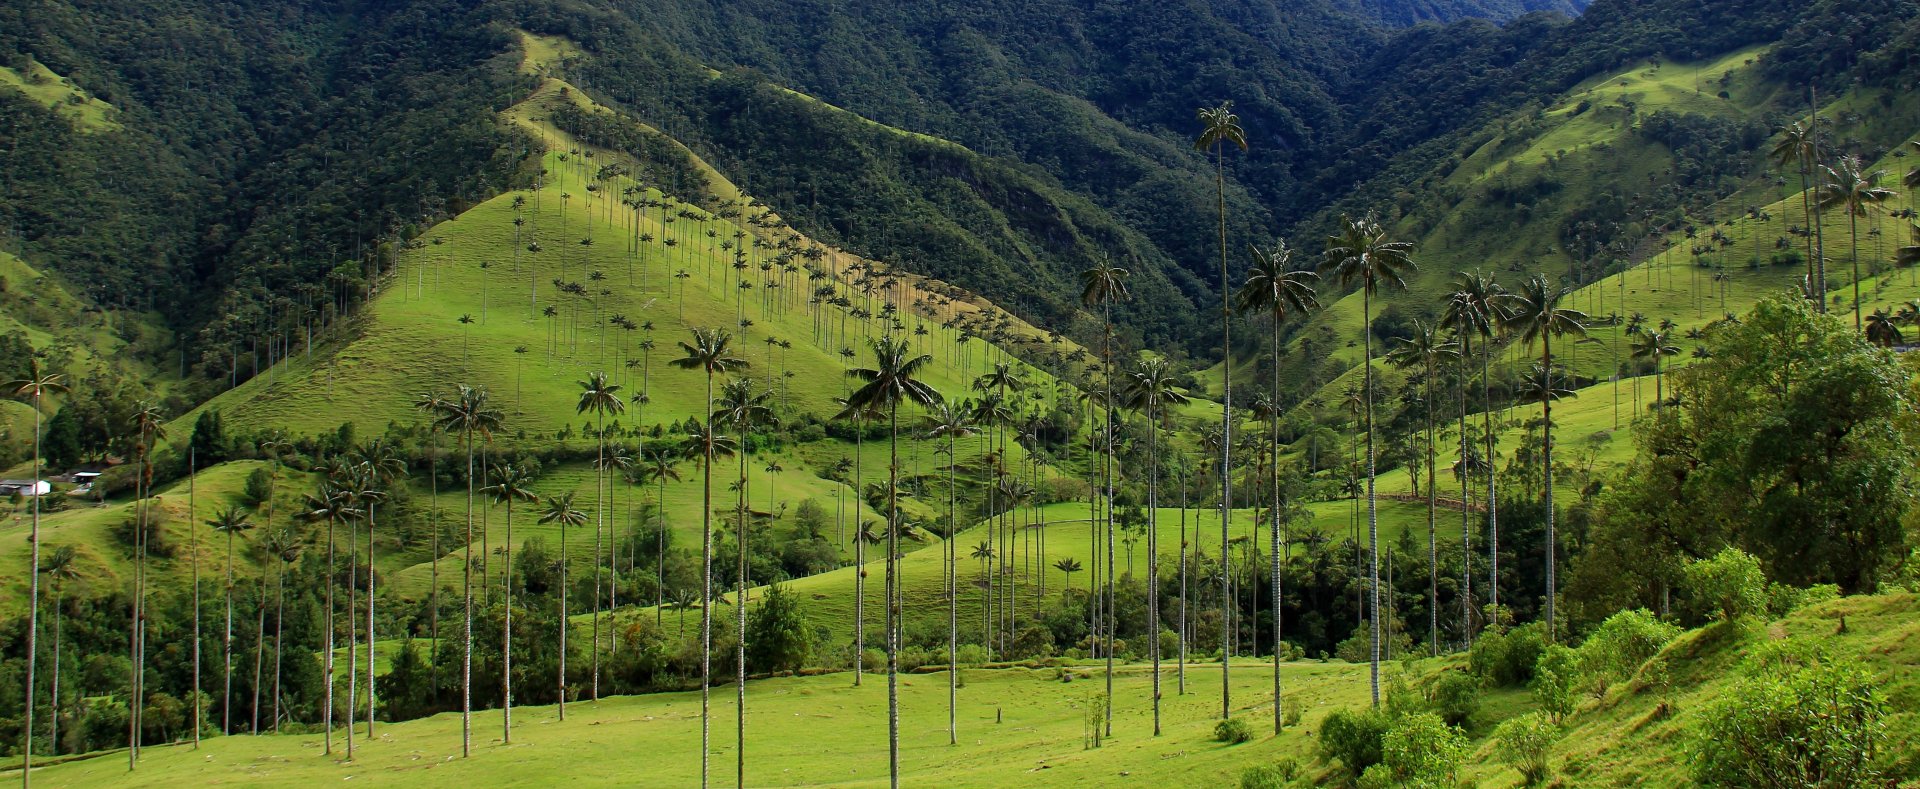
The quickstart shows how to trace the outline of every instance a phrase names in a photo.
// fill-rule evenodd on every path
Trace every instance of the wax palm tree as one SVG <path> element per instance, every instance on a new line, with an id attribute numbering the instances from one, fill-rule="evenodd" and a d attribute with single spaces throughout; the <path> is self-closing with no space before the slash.
<path id="1" fill-rule="evenodd" d="M 1152 695 L 1154 708 L 1154 736 L 1161 735 L 1161 679 L 1159 646 L 1157 637 L 1160 619 L 1158 604 L 1159 597 L 1157 535 L 1157 517 L 1159 482 L 1159 442 L 1160 424 L 1166 417 L 1165 408 L 1187 403 L 1189 399 L 1176 388 L 1176 380 L 1165 358 L 1154 357 L 1145 361 L 1127 377 L 1125 389 L 1125 406 L 1144 414 L 1148 423 L 1149 445 L 1147 548 L 1149 569 L 1147 587 L 1150 631 L 1148 646 L 1153 667 Z"/>
<path id="2" fill-rule="evenodd" d="M 740 438 L 739 467 L 735 514 L 736 520 L 736 594 L 735 598 L 736 630 L 736 778 L 737 786 L 744 787 L 744 722 L 746 675 L 746 621 L 749 567 L 747 562 L 750 521 L 747 510 L 749 445 L 744 441 L 751 428 L 775 422 L 771 406 L 773 395 L 772 390 L 756 392 L 750 378 L 739 378 L 724 384 L 719 401 L 710 417 L 712 421 L 731 426 Z"/>
<path id="3" fill-rule="evenodd" d="M 325 521 L 327 530 L 327 571 L 325 641 L 322 672 L 325 678 L 323 709 L 324 726 L 326 735 L 324 741 L 325 753 L 332 754 L 333 699 L 335 682 L 334 667 L 336 623 L 335 589 L 338 577 L 335 567 L 337 547 L 334 528 L 341 522 L 357 517 L 359 513 L 349 493 L 329 480 L 323 482 L 316 492 L 305 496 L 301 518 L 310 521 Z"/>
<path id="4" fill-rule="evenodd" d="M 1903 336 L 1897 324 L 1898 320 L 1883 307 L 1866 316 L 1865 336 L 1870 343 L 1882 347 L 1891 347 L 1903 342 Z"/>
<path id="5" fill-rule="evenodd" d="M 30 552 L 29 562 L 30 590 L 25 706 L 22 754 L 23 758 L 22 775 L 23 787 L 30 787 L 33 724 L 36 693 L 35 674 L 37 663 L 37 645 L 39 573 L 34 571 L 41 566 L 39 528 L 41 495 L 34 495 L 32 504 L 29 536 Z M 3 388 L 10 396 L 30 398 L 35 415 L 33 481 L 37 483 L 41 477 L 41 442 L 43 413 L 41 409 L 44 396 L 50 392 L 63 392 L 67 390 L 60 375 L 43 373 L 38 357 L 29 359 L 29 375 L 25 378 L 7 382 Z"/>
<path id="6" fill-rule="evenodd" d="M 1280 335 L 1285 324 L 1319 308 L 1315 290 L 1318 275 L 1312 271 L 1294 270 L 1292 262 L 1292 249 L 1282 240 L 1278 240 L 1270 251 L 1251 246 L 1252 265 L 1236 296 L 1239 310 L 1244 313 L 1263 313 L 1269 318 L 1272 350 L 1271 375 L 1271 396 L 1276 403 L 1281 394 L 1281 356 L 1284 351 Z M 1276 669 L 1274 673 L 1276 706 L 1280 697 L 1278 662 L 1282 644 L 1280 555 L 1278 549 L 1281 505 L 1278 473 L 1273 478 L 1272 500 L 1270 506 L 1271 538 L 1274 542 L 1271 561 Z M 1271 451 L 1278 457 L 1280 440 L 1279 423 L 1275 418 L 1269 436 Z M 1283 717 L 1276 712 L 1276 733 Z"/>
<path id="7" fill-rule="evenodd" d="M 1404 277 L 1416 270 L 1410 243 L 1390 240 L 1386 230 L 1374 216 L 1370 214 L 1358 219 L 1343 215 L 1338 233 L 1328 239 L 1321 269 L 1348 285 L 1359 284 L 1363 297 L 1363 379 L 1370 564 L 1369 581 L 1372 617 L 1372 648 L 1370 680 L 1373 705 L 1379 705 L 1379 669 L 1382 619 L 1380 606 L 1377 507 L 1375 497 L 1375 460 L 1372 407 L 1374 402 L 1371 346 L 1371 302 L 1376 292 L 1385 287 L 1404 287 Z"/>
<path id="8" fill-rule="evenodd" d="M 63 601 L 61 594 L 64 587 L 78 578 L 77 551 L 72 545 L 62 545 L 53 548 L 38 565 L 39 573 L 45 575 L 52 595 L 55 618 L 53 632 L 54 645 L 49 712 L 50 733 L 49 740 L 55 756 L 59 755 L 59 739 L 60 681 Z"/>
<path id="9" fill-rule="evenodd" d="M 1479 353 L 1482 396 L 1483 433 L 1485 461 L 1488 550 L 1490 559 L 1489 603 L 1497 608 L 1499 604 L 1498 502 L 1496 464 L 1491 461 L 1496 456 L 1492 401 L 1490 393 L 1490 362 L 1493 342 L 1506 310 L 1506 290 L 1490 275 L 1479 272 L 1461 272 L 1456 275 L 1441 322 L 1453 328 L 1456 341 L 1461 344 L 1461 361 L 1467 363 L 1474 355 L 1472 344 L 1477 337 L 1482 346 Z M 1463 459 L 1468 455 L 1463 405 L 1461 427 Z M 1463 509 L 1463 522 L 1468 517 Z"/>
<path id="10" fill-rule="evenodd" d="M 1848 155 L 1840 158 L 1835 165 L 1821 167 L 1825 181 L 1820 202 L 1823 208 L 1841 208 L 1848 217 L 1851 241 L 1851 261 L 1854 296 L 1853 308 L 1857 332 L 1863 328 L 1857 219 L 1870 214 L 1873 209 L 1898 195 L 1897 191 L 1879 186 L 1879 180 L 1887 174 L 1884 170 L 1867 170 L 1865 164 L 1858 156 Z"/>
<path id="11" fill-rule="evenodd" d="M 262 543 L 271 558 L 275 559 L 276 575 L 275 657 L 273 697 L 274 701 L 273 722 L 274 730 L 278 732 L 281 719 L 283 654 L 282 650 L 284 630 L 285 578 L 288 566 L 297 560 L 305 545 L 304 539 L 289 527 L 279 527 L 266 533 Z"/>
<path id="12" fill-rule="evenodd" d="M 492 405 L 486 390 L 462 384 L 453 398 L 441 401 L 436 408 L 435 428 L 450 434 L 459 433 L 465 445 L 467 461 L 467 510 L 464 540 L 463 581 L 464 615 L 462 686 L 462 756 L 470 756 L 471 750 L 473 588 L 472 583 L 474 523 L 473 515 L 475 491 L 474 438 L 489 439 L 494 431 L 501 427 L 502 412 Z"/>
<path id="13" fill-rule="evenodd" d="M 1231 289 L 1228 270 L 1227 217 L 1224 196 L 1224 159 L 1229 146 L 1236 146 L 1244 153 L 1248 148 L 1246 136 L 1230 100 L 1212 108 L 1201 108 L 1195 113 L 1202 128 L 1195 141 L 1195 149 L 1213 154 L 1216 171 L 1216 204 L 1222 313 L 1221 317 L 1222 335 L 1221 347 L 1227 373 L 1223 376 L 1221 461 L 1219 467 L 1221 478 L 1221 509 L 1223 556 L 1229 531 L 1232 501 L 1231 488 L 1231 340 Z M 1223 627 L 1222 672 L 1222 720 L 1230 717 L 1229 645 L 1230 635 Z M 1224 598 L 1227 580 L 1223 569 L 1222 588 Z"/>
<path id="14" fill-rule="evenodd" d="M 504 543 L 505 587 L 504 622 L 502 636 L 502 657 L 503 744 L 511 744 L 512 681 L 513 593 L 512 573 L 513 569 L 513 506 L 516 501 L 534 501 L 538 498 L 531 488 L 534 476 L 527 470 L 512 463 L 493 468 L 492 483 L 480 491 L 506 508 L 506 531 Z"/>
<path id="15" fill-rule="evenodd" d="M 913 353 L 908 340 L 884 337 L 871 343 L 875 367 L 850 369 L 847 375 L 863 384 L 850 394 L 842 416 L 868 411 L 883 410 L 887 415 L 890 428 L 890 456 L 888 491 L 887 557 L 889 628 L 887 643 L 889 699 L 889 753 L 890 785 L 897 788 L 899 784 L 898 652 L 900 637 L 897 626 L 901 614 L 896 573 L 899 539 L 902 527 L 898 506 L 899 440 L 898 410 L 902 402 L 929 408 L 943 401 L 940 394 L 916 377 L 933 361 L 930 355 Z"/>
<path id="16" fill-rule="evenodd" d="M 147 602 L 147 561 L 149 552 L 151 496 L 154 475 L 152 457 L 157 444 L 167 438 L 164 414 L 156 403 L 140 401 L 129 421 L 136 434 L 135 452 L 138 460 L 135 490 L 137 527 L 134 613 L 130 635 L 131 676 L 129 685 L 132 705 L 129 718 L 129 770 L 133 769 L 141 750 L 144 712 L 146 661 L 146 622 L 151 612 Z"/>
<path id="17" fill-rule="evenodd" d="M 603 550 L 602 537 L 605 508 L 603 496 L 603 486 L 610 488 L 611 483 L 607 481 L 607 453 L 608 445 L 605 423 L 608 414 L 619 415 L 624 413 L 625 401 L 619 393 L 622 387 L 618 384 L 612 383 L 604 372 L 593 372 L 586 380 L 577 382 L 581 389 L 576 408 L 576 414 L 593 414 L 596 419 L 595 506 L 594 520 L 595 530 L 595 599 L 592 606 L 594 639 L 592 682 L 592 698 L 598 700 L 599 656 L 600 647 L 599 630 L 600 599 L 598 600 L 600 556 Z M 566 656 L 563 648 L 560 657 L 561 670 L 563 674 Z M 564 698 L 557 714 L 564 720 Z M 561 547 L 564 569 L 566 548 L 564 542 Z"/>
<path id="18" fill-rule="evenodd" d="M 656 589 L 656 626 L 663 625 L 663 610 L 667 604 L 665 567 L 666 529 L 665 514 L 666 510 L 665 495 L 667 480 L 682 481 L 676 467 L 684 459 L 685 451 L 671 446 L 656 445 L 643 448 L 640 472 L 643 480 L 657 484 L 658 494 L 656 505 L 660 525 L 656 533 L 657 541 L 656 569 L 658 574 Z"/>
<path id="19" fill-rule="evenodd" d="M 369 529 L 369 537 L 366 556 L 368 596 L 366 625 L 368 636 L 366 647 L 367 717 L 367 738 L 372 739 L 377 708 L 375 680 L 375 619 L 376 609 L 374 549 L 374 539 L 377 503 L 389 497 L 385 491 L 407 475 L 407 465 L 396 446 L 382 438 L 375 438 L 363 444 L 354 451 L 354 458 L 363 468 L 370 484 L 359 493 L 366 504 L 366 513 Z"/>
<path id="20" fill-rule="evenodd" d="M 1656 404 L 1664 402 L 1662 359 L 1679 355 L 1682 350 L 1673 343 L 1666 332 L 1658 331 L 1643 331 L 1636 338 L 1631 351 L 1631 358 L 1638 360 L 1652 360 L 1656 377 Z"/>
<path id="21" fill-rule="evenodd" d="M 1428 503 L 1430 594 L 1430 647 L 1434 656 L 1439 656 L 1437 585 L 1438 574 L 1437 561 L 1436 415 L 1438 370 L 1444 362 L 1459 357 L 1459 344 L 1452 340 L 1443 340 L 1439 333 L 1439 326 L 1415 319 L 1412 336 L 1399 339 L 1394 349 L 1386 355 L 1389 362 L 1400 367 L 1416 367 L 1423 370 L 1425 377 L 1426 440 L 1425 444 Z"/>
<path id="22" fill-rule="evenodd" d="M 1086 306 L 1099 305 L 1102 310 L 1103 328 L 1101 353 L 1104 387 L 1102 402 L 1109 405 L 1114 402 L 1114 364 L 1112 348 L 1113 328 L 1111 311 L 1113 302 L 1131 300 L 1131 295 L 1126 283 L 1131 274 L 1127 269 L 1116 267 L 1103 255 L 1097 265 L 1081 273 L 1082 286 L 1081 301 Z M 1095 603 L 1096 610 L 1101 610 L 1103 601 L 1106 613 L 1102 618 L 1106 626 L 1104 654 L 1106 658 L 1106 705 L 1108 733 L 1110 732 L 1113 667 L 1112 657 L 1116 628 L 1114 623 L 1112 502 L 1113 496 L 1113 466 L 1110 459 L 1106 467 L 1106 484 L 1107 512 L 1104 525 L 1104 541 L 1106 549 L 1106 580 Z M 1103 444 L 1110 444 L 1113 433 L 1111 407 L 1103 406 L 1104 417 L 1101 430 Z M 1223 658 L 1223 672 L 1227 664 Z"/>
<path id="23" fill-rule="evenodd" d="M 1811 229 L 1814 221 L 1810 182 L 1817 157 L 1815 145 L 1818 136 L 1812 126 L 1795 121 L 1782 130 L 1781 138 L 1769 152 L 1769 160 L 1781 167 L 1794 166 L 1799 176 L 1803 217 Z M 1807 236 L 1807 278 L 1812 287 L 1811 297 L 1818 305 L 1819 310 L 1824 312 L 1826 307 L 1824 293 L 1825 281 L 1824 260 L 1816 260 L 1812 244 L 1813 233 L 1810 228 Z"/>
<path id="24" fill-rule="evenodd" d="M 1075 557 L 1065 557 L 1054 562 L 1052 566 L 1063 574 L 1065 581 L 1062 595 L 1064 599 L 1070 595 L 1072 574 L 1080 572 L 1084 569 L 1082 565 Z"/>
<path id="25" fill-rule="evenodd" d="M 1507 297 L 1508 310 L 1501 324 L 1529 348 L 1537 344 L 1541 347 L 1540 373 L 1545 379 L 1543 386 L 1551 388 L 1554 363 L 1551 348 L 1551 340 L 1557 336 L 1585 337 L 1587 316 L 1583 312 L 1559 306 L 1562 298 L 1571 291 L 1551 284 L 1544 274 L 1535 274 L 1524 282 L 1519 290 Z M 1540 397 L 1543 421 L 1543 455 L 1546 534 L 1546 615 L 1548 641 L 1554 638 L 1557 590 L 1556 577 L 1557 536 L 1555 526 L 1552 456 L 1553 447 L 1551 409 L 1553 397 Z"/>
<path id="26" fill-rule="evenodd" d="M 714 423 L 710 416 L 700 439 L 700 450 L 703 461 L 702 552 L 703 581 L 702 590 L 702 752 L 701 787 L 709 786 L 710 749 L 710 709 L 712 601 L 712 489 L 715 442 Z M 681 369 L 702 371 L 706 378 L 706 413 L 711 414 L 714 398 L 714 377 L 749 367 L 747 360 L 732 355 L 731 335 L 721 330 L 694 329 L 691 343 L 680 342 L 684 357 L 670 361 L 671 365 Z"/>
<path id="27" fill-rule="evenodd" d="M 233 606 L 234 577 L 233 573 L 234 537 L 255 527 L 243 508 L 229 506 L 204 523 L 226 537 L 226 566 L 224 578 L 226 615 L 223 639 L 224 671 L 223 731 L 231 735 L 232 677 Z"/>
<path id="28" fill-rule="evenodd" d="M 348 561 L 347 565 L 348 589 L 348 650 L 349 660 L 346 729 L 347 761 L 354 759 L 353 737 L 358 699 L 358 641 L 359 631 L 354 618 L 358 608 L 358 586 L 356 580 L 356 567 L 358 559 L 358 529 L 354 522 L 358 517 L 369 517 L 376 504 L 387 496 L 380 487 L 370 465 L 365 463 L 349 463 L 336 459 L 328 474 L 343 490 L 356 511 L 356 518 L 347 520 L 348 534 Z M 369 628 L 368 639 L 370 646 L 374 635 Z M 371 545 L 371 519 L 368 539 Z"/>
<path id="29" fill-rule="evenodd" d="M 926 438 L 937 441 L 944 438 L 948 444 L 943 449 L 948 461 L 949 508 L 945 550 L 946 576 L 945 587 L 949 605 L 949 745 L 957 745 L 957 611 L 958 601 L 957 572 L 959 523 L 957 513 L 957 440 L 978 433 L 970 412 L 971 403 L 942 402 L 929 409 Z"/>
<path id="30" fill-rule="evenodd" d="M 559 626 L 559 650 L 561 658 L 556 687 L 559 708 L 563 717 L 567 690 L 567 683 L 564 658 L 566 652 L 567 632 L 570 628 L 569 616 L 566 548 L 568 526 L 577 527 L 585 524 L 587 516 L 575 506 L 576 496 L 575 491 L 568 491 L 559 495 L 546 497 L 547 508 L 539 517 L 540 524 L 557 524 L 560 529 L 561 558 L 559 564 L 559 587 L 561 591 Z"/>

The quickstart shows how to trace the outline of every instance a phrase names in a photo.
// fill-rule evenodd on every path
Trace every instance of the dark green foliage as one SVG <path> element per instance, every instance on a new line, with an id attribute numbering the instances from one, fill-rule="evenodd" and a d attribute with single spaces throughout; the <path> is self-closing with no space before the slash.
<path id="1" fill-rule="evenodd" d="M 1340 761 L 1350 774 L 1358 777 L 1369 767 L 1381 763 L 1383 756 L 1383 742 L 1392 721 L 1386 713 L 1377 709 L 1356 710 L 1343 708 L 1333 712 L 1323 722 L 1319 736 L 1319 747 L 1323 756 Z"/>
<path id="2" fill-rule="evenodd" d="M 779 583 L 771 586 L 759 606 L 749 612 L 747 627 L 747 657 L 750 667 L 757 672 L 768 673 L 797 670 L 805 665 L 810 655 L 812 634 L 797 596 Z"/>
<path id="3" fill-rule="evenodd" d="M 270 497 L 273 489 L 273 474 L 269 469 L 262 467 L 251 471 L 246 480 L 243 494 L 247 502 L 252 506 L 257 508 L 266 503 Z"/>
<path id="4" fill-rule="evenodd" d="M 1465 727 L 1470 724 L 1480 705 L 1481 681 L 1477 676 L 1461 671 L 1446 671 L 1432 686 L 1431 697 L 1433 709 L 1448 726 Z"/>
<path id="5" fill-rule="evenodd" d="M 1885 737 L 1886 701 L 1880 696 L 1868 671 L 1857 663 L 1830 660 L 1806 650 L 1772 648 L 1749 660 L 1742 678 L 1701 717 L 1693 777 L 1707 785 L 1742 788 L 1792 786 L 1825 789 L 1874 785 L 1880 773 L 1875 764 Z"/>
<path id="6" fill-rule="evenodd" d="M 1766 579 L 1756 558 L 1735 548 L 1725 548 L 1712 557 L 1689 562 L 1685 568 L 1684 587 L 1702 612 L 1724 621 L 1764 612 L 1766 608 Z"/>
<path id="7" fill-rule="evenodd" d="M 1391 773 L 1396 786 L 1403 787 L 1443 789 L 1452 786 L 1458 764 L 1468 752 L 1468 743 L 1464 734 L 1430 712 L 1403 716 L 1394 720 L 1382 742 L 1382 763 Z"/>
<path id="8" fill-rule="evenodd" d="M 1551 773 L 1549 758 L 1551 749 L 1561 732 L 1559 726 L 1542 713 L 1533 712 L 1510 719 L 1500 725 L 1494 732 L 1495 752 L 1499 759 L 1521 773 L 1525 787 L 1540 785 Z"/>
<path id="9" fill-rule="evenodd" d="M 196 419 L 190 441 L 190 446 L 193 451 L 195 462 L 202 468 L 214 465 L 230 458 L 231 446 L 225 430 L 223 418 L 217 409 L 209 409 L 202 412 Z"/>
<path id="10" fill-rule="evenodd" d="M 1217 723 L 1214 728 L 1214 740 L 1231 745 L 1244 743 L 1250 741 L 1253 737 L 1252 729 L 1245 721 L 1239 718 L 1228 718 Z"/>
<path id="11" fill-rule="evenodd" d="M 1534 668 L 1545 648 L 1543 629 L 1538 623 L 1530 623 L 1509 630 L 1501 631 L 1489 630 L 1476 639 L 1470 652 L 1469 663 L 1472 672 L 1495 686 L 1506 687 L 1525 685 L 1533 679 Z"/>

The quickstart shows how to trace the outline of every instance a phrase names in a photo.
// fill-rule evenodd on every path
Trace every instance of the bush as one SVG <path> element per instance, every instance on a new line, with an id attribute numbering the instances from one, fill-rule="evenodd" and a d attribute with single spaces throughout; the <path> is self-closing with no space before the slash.
<path id="1" fill-rule="evenodd" d="M 1803 588 L 1793 586 L 1789 584 L 1769 584 L 1767 588 L 1767 609 L 1769 614 L 1776 618 L 1784 617 L 1801 608 L 1826 602 L 1835 599 L 1839 596 L 1838 586 L 1831 584 L 1821 584 Z"/>
<path id="2" fill-rule="evenodd" d="M 1770 660 L 1760 654 L 1748 662 L 1748 674 L 1704 713 L 1696 747 L 1694 777 L 1703 784 L 1730 787 L 1767 787 L 1784 786 L 1833 788 L 1875 785 L 1880 775 L 1873 762 L 1884 735 L 1885 704 L 1864 666 L 1782 651 L 1769 654 L 1786 659 Z"/>
<path id="3" fill-rule="evenodd" d="M 1452 785 L 1458 764 L 1468 749 L 1466 737 L 1457 729 L 1445 723 L 1439 716 L 1429 713 L 1399 717 L 1389 729 L 1382 741 L 1383 764 L 1389 769 L 1397 785 L 1403 787 L 1445 787 Z"/>
<path id="4" fill-rule="evenodd" d="M 1537 786 L 1550 776 L 1549 753 L 1561 730 L 1544 714 L 1536 712 L 1510 719 L 1499 726 L 1493 734 L 1496 757 L 1522 774 L 1526 786 Z"/>
<path id="5" fill-rule="evenodd" d="M 1538 661 L 1529 687 L 1536 702 L 1557 723 L 1573 712 L 1577 705 L 1581 682 L 1578 653 L 1567 647 L 1555 644 L 1548 647 Z"/>
<path id="6" fill-rule="evenodd" d="M 1435 712 L 1450 726 L 1466 727 L 1478 710 L 1480 699 L 1480 681 L 1475 677 L 1462 671 L 1446 671 L 1433 686 L 1431 697 Z"/>
<path id="7" fill-rule="evenodd" d="M 1383 743 L 1390 721 L 1386 714 L 1376 709 L 1360 710 L 1339 709 L 1329 715 L 1322 724 L 1319 747 L 1325 757 L 1337 760 L 1354 776 L 1360 776 L 1370 767 L 1381 763 Z"/>
<path id="8" fill-rule="evenodd" d="M 1764 611 L 1767 601 L 1765 576 L 1756 557 L 1729 546 L 1710 558 L 1689 562 L 1684 569 L 1684 585 L 1696 605 L 1700 606 L 1703 612 L 1715 614 L 1724 621 Z"/>
<path id="9" fill-rule="evenodd" d="M 1249 767 L 1241 773 L 1239 785 L 1241 789 L 1283 789 L 1299 775 L 1299 763 L 1290 757 L 1272 764 Z"/>
<path id="10" fill-rule="evenodd" d="M 1579 648 L 1580 657 L 1579 666 L 1587 690 L 1597 697 L 1603 696 L 1612 683 L 1632 676 L 1682 631 L 1679 627 L 1659 620 L 1645 609 L 1617 613 L 1605 620 Z"/>
<path id="11" fill-rule="evenodd" d="M 1249 741 L 1254 737 L 1251 728 L 1244 720 L 1237 718 L 1228 718 L 1217 723 L 1214 730 L 1214 737 L 1217 741 L 1229 744 L 1241 744 Z"/>
<path id="12" fill-rule="evenodd" d="M 1540 623 L 1530 623 L 1504 632 L 1489 630 L 1474 643 L 1469 655 L 1469 666 L 1472 671 L 1498 687 L 1524 686 L 1532 679 L 1534 667 L 1546 645 Z"/>

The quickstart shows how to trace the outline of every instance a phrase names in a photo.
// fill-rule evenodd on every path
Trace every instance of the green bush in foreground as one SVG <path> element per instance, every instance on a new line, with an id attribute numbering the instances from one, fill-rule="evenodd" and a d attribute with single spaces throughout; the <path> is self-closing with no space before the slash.
<path id="1" fill-rule="evenodd" d="M 1384 712 L 1374 709 L 1359 710 L 1339 709 L 1330 714 L 1321 725 L 1319 748 L 1325 757 L 1337 760 L 1354 776 L 1360 776 L 1370 767 L 1382 763 L 1383 741 L 1391 722 Z"/>
<path id="2" fill-rule="evenodd" d="M 1299 763 L 1290 757 L 1271 764 L 1255 765 L 1242 771 L 1239 783 L 1240 789 L 1283 789 L 1299 775 Z"/>
<path id="3" fill-rule="evenodd" d="M 1434 685 L 1431 696 L 1434 709 L 1449 726 L 1464 727 L 1468 725 L 1478 709 L 1480 701 L 1480 679 L 1462 671 L 1446 671 Z"/>
<path id="4" fill-rule="evenodd" d="M 1445 723 L 1438 715 L 1424 713 L 1401 717 L 1392 723 L 1382 741 L 1383 764 L 1390 772 L 1396 786 L 1412 789 L 1418 787 L 1447 787 L 1453 783 L 1457 766 L 1467 751 L 1467 738 L 1457 729 Z"/>
<path id="5" fill-rule="evenodd" d="M 1857 663 L 1826 660 L 1813 651 L 1784 646 L 1750 657 L 1747 675 L 1703 713 L 1696 746 L 1695 780 L 1713 786 L 1748 788 L 1793 786 L 1817 789 L 1868 786 L 1880 778 L 1874 760 L 1884 735 L 1885 702 L 1874 687 L 1867 669 Z"/>
<path id="6" fill-rule="evenodd" d="M 1538 623 L 1529 624 L 1503 631 L 1490 629 L 1475 641 L 1469 653 L 1469 664 L 1471 671 L 1496 686 L 1509 687 L 1526 685 L 1532 678 L 1534 667 L 1545 648 L 1542 626 Z"/>
<path id="7" fill-rule="evenodd" d="M 1742 616 L 1764 612 L 1767 604 L 1766 579 L 1757 558 L 1735 548 L 1725 548 L 1711 558 L 1690 562 L 1685 568 L 1684 584 L 1695 603 L 1707 613 L 1715 614 L 1723 621 L 1735 619 Z"/>
<path id="8" fill-rule="evenodd" d="M 1493 734 L 1497 758 L 1521 773 L 1526 786 L 1538 786 L 1550 776 L 1549 755 L 1551 747 L 1560 735 L 1560 728 L 1544 714 L 1535 712 L 1510 719 L 1499 726 Z"/>
<path id="9" fill-rule="evenodd" d="M 1244 720 L 1237 718 L 1229 718 L 1218 723 L 1214 730 L 1214 736 L 1217 741 L 1229 744 L 1238 744 L 1250 741 L 1253 737 L 1251 728 Z"/>

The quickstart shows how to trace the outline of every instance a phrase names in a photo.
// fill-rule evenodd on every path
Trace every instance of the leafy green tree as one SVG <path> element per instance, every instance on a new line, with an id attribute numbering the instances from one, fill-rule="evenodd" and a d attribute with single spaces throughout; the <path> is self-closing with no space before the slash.
<path id="1" fill-rule="evenodd" d="M 1467 737 L 1432 712 L 1401 716 L 1392 723 L 1382 740 L 1382 763 L 1391 773 L 1396 786 L 1411 789 L 1445 789 L 1457 785 L 1456 775 L 1458 764 L 1469 751 Z"/>
<path id="2" fill-rule="evenodd" d="M 749 648 L 746 655 L 755 668 L 770 674 L 782 671 L 796 671 L 803 667 L 811 654 L 812 638 L 808 621 L 798 596 L 780 584 L 773 584 L 749 617 L 748 626 Z"/>
<path id="3" fill-rule="evenodd" d="M 1370 686 L 1373 705 L 1380 703 L 1379 667 L 1382 638 L 1377 501 L 1375 496 L 1374 393 L 1373 358 L 1371 352 L 1372 326 L 1372 299 L 1380 289 L 1405 286 L 1405 276 L 1418 270 L 1412 259 L 1412 243 L 1392 240 L 1377 218 L 1370 214 L 1358 219 L 1343 214 L 1338 232 L 1328 239 L 1321 269 L 1346 285 L 1359 284 L 1363 299 L 1363 390 L 1366 457 L 1369 561 L 1368 580 L 1373 629 L 1370 668 Z"/>
<path id="4" fill-rule="evenodd" d="M 1695 601 L 1723 621 L 1730 621 L 1744 616 L 1762 613 L 1766 610 L 1766 578 L 1756 558 L 1736 548 L 1727 547 L 1712 557 L 1689 562 L 1685 568 L 1685 587 Z"/>
<path id="5" fill-rule="evenodd" d="M 1495 754 L 1501 761 L 1521 773 L 1524 786 L 1540 786 L 1551 774 L 1549 759 L 1552 746 L 1561 734 L 1560 727 L 1545 714 L 1538 712 L 1531 712 L 1506 720 L 1494 731 Z"/>
<path id="6" fill-rule="evenodd" d="M 1693 777 L 1703 785 L 1757 789 L 1786 786 L 1826 789 L 1879 785 L 1883 780 L 1877 761 L 1886 742 L 1887 701 L 1864 665 L 1818 657 L 1747 668 L 1746 675 L 1703 710 L 1694 748 Z"/>

